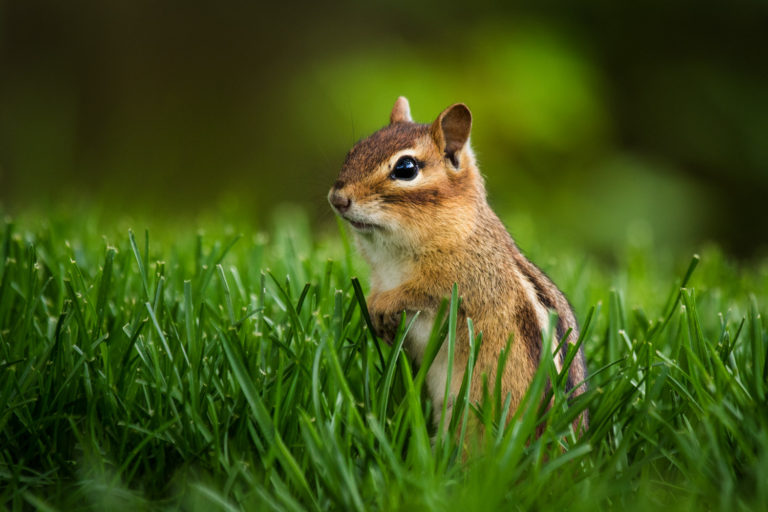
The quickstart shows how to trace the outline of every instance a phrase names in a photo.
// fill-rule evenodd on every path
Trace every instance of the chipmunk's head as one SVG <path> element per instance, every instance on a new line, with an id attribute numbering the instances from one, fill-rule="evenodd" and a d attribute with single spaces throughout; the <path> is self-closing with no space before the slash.
<path id="1" fill-rule="evenodd" d="M 479 201 L 484 201 L 485 195 L 482 179 L 477 169 L 469 143 L 471 124 L 471 113 L 464 104 L 455 104 L 444 110 L 432 124 L 416 124 L 411 118 L 407 98 L 399 97 L 392 111 L 389 125 L 356 144 L 347 155 L 339 176 L 329 193 L 328 198 L 335 211 L 355 229 L 364 239 L 396 245 L 416 246 L 434 241 L 436 237 L 452 238 L 470 222 Z"/>

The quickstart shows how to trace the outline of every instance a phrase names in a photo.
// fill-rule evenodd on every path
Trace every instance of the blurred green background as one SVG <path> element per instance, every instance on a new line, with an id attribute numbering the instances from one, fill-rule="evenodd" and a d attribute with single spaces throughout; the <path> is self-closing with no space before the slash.
<path id="1" fill-rule="evenodd" d="M 734 255 L 750 258 L 766 252 L 768 233 L 768 3 L 762 1 L 704 2 L 412 2 L 260 3 L 253 2 L 0 0 L 0 208 L 11 213 L 33 209 L 45 212 L 83 204 L 107 205 L 111 213 L 193 218 L 200 212 L 238 212 L 261 226 L 276 205 L 286 202 L 302 205 L 322 227 L 333 222 L 324 197 L 352 143 L 383 125 L 398 94 L 409 97 L 415 119 L 430 122 L 447 104 L 466 102 L 474 113 L 473 144 L 487 179 L 492 203 L 515 231 L 514 221 L 532 222 L 538 233 L 608 254 L 618 241 L 637 236 L 660 247 L 688 250 L 713 240 Z"/>

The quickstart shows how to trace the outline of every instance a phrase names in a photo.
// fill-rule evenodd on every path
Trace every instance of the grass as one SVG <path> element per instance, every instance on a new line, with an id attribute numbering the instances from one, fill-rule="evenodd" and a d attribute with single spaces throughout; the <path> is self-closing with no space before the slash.
<path id="1" fill-rule="evenodd" d="M 768 264 L 734 267 L 714 248 L 704 250 L 701 258 L 659 258 L 650 245 L 627 243 L 615 267 L 533 243 L 530 252 L 567 292 L 575 307 L 590 368 L 590 391 L 567 407 L 564 382 L 546 358 L 522 407 L 511 412 L 498 395 L 474 405 L 458 399 L 459 410 L 444 437 L 430 424 L 431 412 L 423 391 L 426 366 L 413 367 L 401 349 L 411 319 L 405 319 L 392 347 L 372 337 L 363 300 L 367 282 L 353 279 L 363 269 L 345 237 L 312 235 L 303 216 L 286 216 L 266 235 L 232 236 L 220 228 L 204 236 L 187 227 L 167 226 L 149 232 L 101 226 L 78 214 L 63 220 L 5 222 L 0 233 L 0 478 L 0 501 L 8 510 L 357 510 L 592 509 L 755 510 L 768 508 L 768 330 L 762 313 L 768 300 Z M 441 339 L 453 345 L 456 331 L 473 327 L 455 324 L 456 293 L 435 328 L 430 347 L 435 352 Z M 591 411 L 591 429 L 579 440 L 571 432 L 571 420 L 585 407 Z M 546 412 L 538 406 L 550 380 L 554 406 Z M 470 427 L 476 420 L 485 423 L 487 435 L 477 440 Z M 459 449 L 459 438 L 473 447 L 469 457 Z"/>

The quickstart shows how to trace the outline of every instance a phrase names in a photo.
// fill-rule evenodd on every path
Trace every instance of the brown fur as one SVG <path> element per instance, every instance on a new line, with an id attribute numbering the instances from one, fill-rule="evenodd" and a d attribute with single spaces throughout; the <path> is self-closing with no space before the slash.
<path id="1" fill-rule="evenodd" d="M 487 374 L 489 384 L 495 383 L 499 355 L 512 335 L 513 341 L 501 378 L 502 396 L 510 395 L 513 411 L 520 402 L 536 370 L 542 349 L 542 311 L 553 310 L 558 313 L 557 342 L 570 329 L 569 344 L 578 339 L 578 327 L 572 310 L 565 297 L 546 275 L 524 257 L 496 215 L 487 204 L 484 183 L 468 143 L 472 117 L 466 106 L 460 104 L 447 108 L 431 125 L 412 123 L 407 100 L 399 97 L 390 117 L 390 124 L 355 145 L 349 153 L 329 197 L 333 204 L 351 204 L 348 210 L 339 211 L 346 220 L 369 226 L 357 230 L 358 245 L 372 268 L 372 285 L 368 303 L 372 318 L 380 336 L 390 342 L 402 311 L 434 314 L 455 283 L 463 299 L 458 326 L 466 325 L 467 317 L 473 320 L 476 332 L 483 332 L 483 343 L 476 362 L 470 398 L 478 402 L 482 397 L 482 375 Z M 458 394 L 469 353 L 468 330 L 459 328 L 451 384 L 451 396 Z M 418 179 L 408 182 L 393 179 L 389 176 L 398 157 L 406 154 L 422 164 Z M 581 350 L 569 370 L 569 388 L 577 386 L 574 395 L 586 391 L 586 366 Z M 406 342 L 406 351 L 419 362 L 424 348 L 414 334 Z M 436 410 L 442 401 L 444 378 L 429 385 Z M 586 411 L 581 419 L 581 428 L 587 428 Z"/>

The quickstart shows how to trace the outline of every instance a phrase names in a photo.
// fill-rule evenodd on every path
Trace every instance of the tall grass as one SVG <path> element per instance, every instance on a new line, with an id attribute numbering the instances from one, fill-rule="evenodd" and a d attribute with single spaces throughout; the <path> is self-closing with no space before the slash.
<path id="1" fill-rule="evenodd" d="M 383 344 L 372 335 L 364 301 L 365 282 L 353 278 L 361 268 L 345 237 L 313 237 L 301 217 L 290 217 L 266 236 L 201 235 L 184 228 L 155 238 L 144 230 L 112 232 L 108 238 L 84 219 L 46 225 L 5 223 L 0 236 L 0 499 L 8 509 L 372 510 L 537 509 L 593 510 L 597 506 L 621 509 L 750 510 L 768 507 L 768 332 L 762 312 L 768 296 L 767 266 L 735 269 L 715 250 L 676 264 L 674 274 L 652 275 L 656 262 L 650 249 L 630 251 L 616 271 L 567 254 L 548 267 L 574 302 L 590 367 L 589 393 L 569 402 L 564 380 L 546 356 L 522 406 L 516 411 L 491 393 L 483 404 L 469 404 L 466 381 L 449 425 L 436 429 L 423 386 L 428 363 L 414 368 L 401 344 L 412 320 L 405 317 L 393 345 Z M 473 326 L 456 324 L 459 290 L 453 291 L 436 323 L 427 353 L 434 355 L 442 341 L 452 347 L 458 331 Z M 592 426 L 580 439 L 572 431 L 572 420 L 588 407 Z M 482 343 L 482 333 L 471 332 L 475 352 Z M 552 408 L 541 408 L 543 394 L 552 397 Z M 485 436 L 475 436 L 477 423 L 485 424 Z"/>

